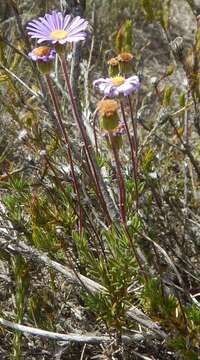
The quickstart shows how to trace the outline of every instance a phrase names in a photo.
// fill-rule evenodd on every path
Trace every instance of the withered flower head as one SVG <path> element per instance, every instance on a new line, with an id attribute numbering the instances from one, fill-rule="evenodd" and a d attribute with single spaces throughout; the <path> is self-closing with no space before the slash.
<path id="1" fill-rule="evenodd" d="M 119 107 L 118 102 L 114 100 L 106 99 L 107 100 L 102 100 L 98 103 L 97 107 L 99 111 L 99 112 L 102 116 L 106 115 L 108 117 L 112 116 L 118 109 Z"/>
<path id="2" fill-rule="evenodd" d="M 131 63 L 134 57 L 133 54 L 132 54 L 128 52 L 124 52 L 120 53 L 117 57 L 118 62 L 129 63 Z"/>
<path id="3" fill-rule="evenodd" d="M 107 63 L 108 65 L 113 66 L 113 67 L 118 66 L 119 62 L 117 58 L 116 57 L 112 57 L 114 58 L 109 59 Z"/>
<path id="4" fill-rule="evenodd" d="M 119 106 L 117 101 L 108 99 L 104 100 L 102 100 L 98 103 L 97 107 L 100 115 L 101 128 L 105 130 L 110 131 L 116 128 L 119 124 L 119 116 L 117 111 Z"/>

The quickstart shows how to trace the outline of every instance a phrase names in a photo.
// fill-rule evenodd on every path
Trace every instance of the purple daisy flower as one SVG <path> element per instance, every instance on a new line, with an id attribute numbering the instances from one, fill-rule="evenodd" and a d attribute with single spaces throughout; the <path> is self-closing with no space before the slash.
<path id="1" fill-rule="evenodd" d="M 127 79 L 122 76 L 118 76 L 110 78 L 101 78 L 93 82 L 93 85 L 98 88 L 100 92 L 104 94 L 104 96 L 111 97 L 116 97 L 123 93 L 124 97 L 129 95 L 133 92 L 138 90 L 140 86 L 140 82 L 139 77 L 135 75 L 128 78 Z"/>
<path id="2" fill-rule="evenodd" d="M 37 39 L 38 43 L 46 41 L 52 42 L 50 43 L 54 44 L 59 44 L 63 45 L 67 42 L 76 42 L 80 40 L 85 40 L 87 35 L 85 30 L 87 30 L 88 22 L 82 18 L 78 16 L 73 18 L 69 15 L 64 16 L 61 12 L 55 11 L 54 10 L 51 14 L 47 14 L 43 17 L 41 17 L 37 20 L 33 20 L 29 23 L 27 27 L 29 35 L 33 38 Z"/>
<path id="3" fill-rule="evenodd" d="M 34 48 L 31 52 L 29 52 L 28 56 L 34 61 L 38 61 L 47 62 L 51 61 L 55 59 L 56 53 L 55 49 L 50 48 L 45 46 L 41 46 L 41 47 Z"/>

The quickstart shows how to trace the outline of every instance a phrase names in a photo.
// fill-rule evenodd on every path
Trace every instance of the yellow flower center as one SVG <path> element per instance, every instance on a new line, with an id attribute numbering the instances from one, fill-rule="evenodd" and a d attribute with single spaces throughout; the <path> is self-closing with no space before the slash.
<path id="1" fill-rule="evenodd" d="M 121 76 L 117 76 L 112 78 L 112 82 L 114 86 L 119 86 L 123 84 L 124 84 L 125 80 L 125 78 Z"/>
<path id="2" fill-rule="evenodd" d="M 62 40 L 66 38 L 67 38 L 68 34 L 67 31 L 61 30 L 54 30 L 56 31 L 52 31 L 51 34 L 50 33 L 52 39 L 55 40 Z"/>
<path id="3" fill-rule="evenodd" d="M 35 48 L 33 51 L 33 53 L 37 56 L 41 57 L 46 56 L 49 54 L 51 49 L 49 47 L 41 46 L 42 47 Z"/>

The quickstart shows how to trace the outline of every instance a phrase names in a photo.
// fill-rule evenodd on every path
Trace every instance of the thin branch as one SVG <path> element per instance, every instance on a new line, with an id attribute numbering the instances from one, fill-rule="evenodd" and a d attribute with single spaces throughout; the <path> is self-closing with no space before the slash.
<path id="1" fill-rule="evenodd" d="M 35 262 L 40 264 L 44 264 L 47 266 L 60 273 L 62 273 L 69 283 L 73 283 L 86 288 L 89 292 L 94 294 L 98 292 L 106 292 L 106 289 L 102 286 L 94 281 L 88 278 L 83 275 L 75 273 L 72 269 L 67 266 L 64 266 L 55 261 L 50 259 L 46 254 L 42 253 L 35 249 L 27 245 L 23 242 L 19 240 L 16 244 L 16 238 L 14 242 L 7 242 L 11 240 L 9 236 L 5 234 L 1 229 L 0 232 L 0 247 L 6 250 L 12 254 L 20 254 L 26 258 L 27 260 Z M 3 240 L 1 236 L 5 238 Z"/>
<path id="2" fill-rule="evenodd" d="M 65 334 L 48 331 L 37 328 L 32 327 L 19 324 L 8 321 L 2 318 L 0 318 L 0 325 L 3 327 L 17 331 L 28 334 L 36 336 L 48 338 L 61 341 L 73 342 L 94 344 L 98 344 L 103 342 L 107 342 L 111 340 L 109 336 L 97 336 L 92 334 L 82 335 L 71 333 Z"/>
<path id="3" fill-rule="evenodd" d="M 1 63 L 0 64 L 0 68 L 2 68 L 2 69 L 16 80 L 23 86 L 33 95 L 38 98 L 42 98 L 42 96 L 38 93 L 37 93 L 34 91 L 23 81 L 16 75 Z"/>

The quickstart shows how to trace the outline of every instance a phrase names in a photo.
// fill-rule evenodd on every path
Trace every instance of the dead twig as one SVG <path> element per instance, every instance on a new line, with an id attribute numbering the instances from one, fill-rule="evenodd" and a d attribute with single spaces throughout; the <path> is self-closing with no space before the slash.
<path id="1" fill-rule="evenodd" d="M 97 336 L 92 334 L 82 335 L 72 333 L 66 334 L 59 333 L 48 331 L 41 329 L 23 325 L 11 322 L 6 320 L 2 318 L 0 318 L 0 324 L 2 327 L 10 329 L 24 333 L 36 336 L 48 338 L 56 340 L 71 342 L 85 343 L 93 344 L 97 344 L 110 341 L 110 337 L 108 336 Z"/>

